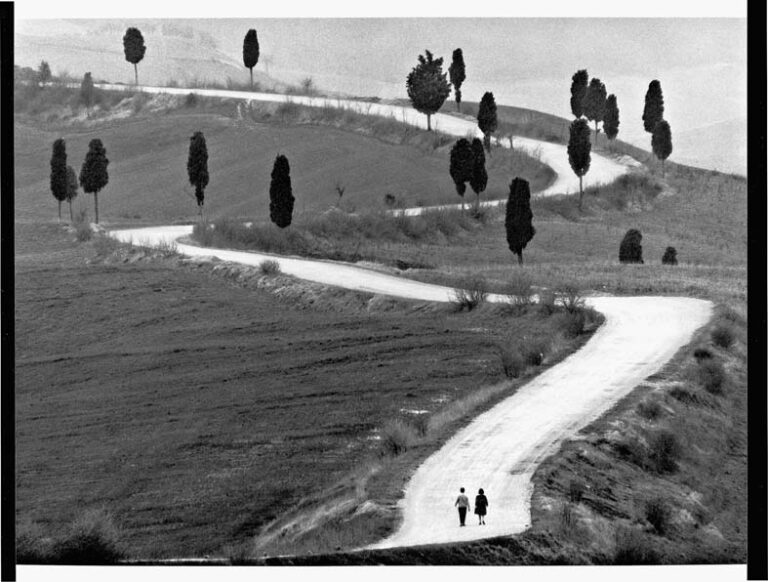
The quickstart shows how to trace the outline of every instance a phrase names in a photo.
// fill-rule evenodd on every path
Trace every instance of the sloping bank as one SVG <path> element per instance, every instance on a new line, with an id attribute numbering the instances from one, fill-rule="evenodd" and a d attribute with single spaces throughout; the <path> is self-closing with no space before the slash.
<path id="1" fill-rule="evenodd" d="M 659 370 L 712 315 L 711 302 L 681 297 L 593 297 L 586 304 L 605 315 L 605 324 L 584 347 L 475 420 L 430 457 L 415 473 L 406 488 L 402 503 L 403 523 L 395 534 L 374 547 L 388 547 L 469 540 L 518 533 L 530 525 L 531 477 L 537 465 L 560 445 L 612 406 L 646 378 Z M 312 281 L 356 290 L 427 301 L 451 301 L 452 289 L 418 282 L 341 263 L 177 244 L 178 253 L 192 257 L 215 256 L 222 260 L 256 266 L 266 259 L 277 260 L 283 273 Z M 490 500 L 494 515 L 484 527 L 457 528 L 453 501 L 461 485 L 471 493 L 483 486 Z M 171 226 L 112 231 L 110 235 L 124 242 L 153 246 L 191 234 L 192 226 Z M 489 301 L 500 301 L 504 298 L 490 295 Z"/>

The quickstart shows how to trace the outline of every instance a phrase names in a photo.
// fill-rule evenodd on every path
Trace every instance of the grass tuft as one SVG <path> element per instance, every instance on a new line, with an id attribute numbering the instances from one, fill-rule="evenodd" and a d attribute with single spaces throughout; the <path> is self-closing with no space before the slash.
<path id="1" fill-rule="evenodd" d="M 460 286 L 453 290 L 454 297 L 453 302 L 459 312 L 465 310 L 471 311 L 484 303 L 488 294 L 488 287 L 487 282 L 484 277 L 477 275 L 470 275 L 460 281 Z"/>
<path id="2" fill-rule="evenodd" d="M 278 262 L 274 260 L 263 260 L 259 265 L 262 274 L 269 275 L 278 275 L 281 271 L 280 266 Z"/>
<path id="3" fill-rule="evenodd" d="M 119 541 L 120 535 L 111 515 L 103 509 L 87 511 L 72 524 L 69 534 L 55 544 L 50 558 L 53 563 L 70 564 L 114 564 L 124 557 Z"/>
<path id="4" fill-rule="evenodd" d="M 381 430 L 380 452 L 382 456 L 397 456 L 405 452 L 415 444 L 418 440 L 418 433 L 415 427 L 399 418 L 386 423 Z"/>

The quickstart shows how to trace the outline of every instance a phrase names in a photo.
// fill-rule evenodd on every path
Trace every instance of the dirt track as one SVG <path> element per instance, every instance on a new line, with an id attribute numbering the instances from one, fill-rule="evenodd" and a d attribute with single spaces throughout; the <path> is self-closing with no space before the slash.
<path id="1" fill-rule="evenodd" d="M 394 535 L 373 547 L 387 547 L 467 540 L 518 533 L 530 525 L 531 477 L 537 465 L 563 442 L 599 416 L 667 362 L 711 316 L 711 302 L 679 297 L 594 297 L 586 302 L 604 315 L 607 322 L 582 349 L 524 386 L 516 394 L 477 418 L 420 466 L 408 484 L 402 502 L 403 524 Z M 178 243 L 178 252 L 193 257 L 209 256 L 255 266 L 267 259 L 277 260 L 283 272 L 304 279 L 335 286 L 419 300 L 451 301 L 452 289 L 418 282 L 341 263 L 199 247 Z M 541 160 L 551 166 L 558 175 L 554 183 L 539 196 L 578 190 L 578 181 L 569 169 L 565 146 L 516 137 L 515 144 L 540 152 Z M 295 96 L 289 99 L 305 105 L 350 107 L 367 114 L 389 116 L 425 128 L 426 117 L 411 109 L 388 105 Z M 471 502 L 478 488 L 483 487 L 490 502 L 487 526 L 478 526 L 473 515 L 468 516 L 468 527 L 460 528 L 453 504 L 460 486 L 466 486 Z M 190 235 L 192 226 L 166 226 L 110 232 L 121 241 L 152 245 Z M 611 181 L 638 163 L 633 160 L 615 161 L 593 154 L 590 175 L 592 183 Z M 192 91 L 202 95 L 285 102 L 287 96 L 226 91 L 153 88 L 143 86 L 144 91 L 186 94 Z M 463 136 L 478 129 L 471 120 L 440 114 L 433 116 L 434 127 L 446 133 Z M 405 213 L 416 214 L 424 209 L 410 209 Z M 492 294 L 490 301 L 505 300 Z"/>

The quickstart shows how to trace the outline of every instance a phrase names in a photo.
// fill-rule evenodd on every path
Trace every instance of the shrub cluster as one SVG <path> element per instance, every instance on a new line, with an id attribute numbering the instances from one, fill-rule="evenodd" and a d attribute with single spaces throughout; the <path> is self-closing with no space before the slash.
<path id="1" fill-rule="evenodd" d="M 637 413 L 642 417 L 648 420 L 653 421 L 659 418 L 662 413 L 662 407 L 657 401 L 643 401 L 638 404 L 636 408 Z"/>
<path id="2" fill-rule="evenodd" d="M 720 395 L 724 392 L 727 378 L 726 373 L 721 363 L 713 359 L 703 359 L 694 365 L 690 373 L 691 379 L 708 392 L 715 395 Z"/>
<path id="3" fill-rule="evenodd" d="M 651 543 L 646 535 L 634 529 L 624 526 L 616 530 L 615 547 L 613 562 L 616 565 L 651 565 L 660 563 L 660 556 Z"/>
<path id="4" fill-rule="evenodd" d="M 453 290 L 453 302 L 459 312 L 463 310 L 471 311 L 483 303 L 488 295 L 488 286 L 484 277 L 472 274 L 466 277 L 461 280 L 458 287 Z"/>
<path id="5" fill-rule="evenodd" d="M 281 272 L 280 266 L 278 262 L 274 260 L 263 260 L 259 266 L 262 274 L 269 275 L 275 275 Z"/>
<path id="6" fill-rule="evenodd" d="M 660 535 L 664 535 L 669 530 L 670 514 L 670 508 L 664 499 L 660 497 L 656 497 L 646 501 L 644 508 L 645 519 L 651 524 L 656 532 Z"/>
<path id="7" fill-rule="evenodd" d="M 416 427 L 400 419 L 396 419 L 386 423 L 381 431 L 380 452 L 383 456 L 396 456 L 405 452 L 417 442 L 419 437 Z"/>
<path id="8" fill-rule="evenodd" d="M 668 430 L 664 429 L 654 434 L 649 440 L 649 460 L 653 469 L 660 473 L 674 472 L 677 468 L 677 461 L 681 451 L 681 447 L 675 434 Z"/>
<path id="9" fill-rule="evenodd" d="M 711 333 L 712 341 L 716 346 L 727 349 L 734 343 L 735 335 L 733 328 L 729 325 L 719 325 L 713 329 Z"/>

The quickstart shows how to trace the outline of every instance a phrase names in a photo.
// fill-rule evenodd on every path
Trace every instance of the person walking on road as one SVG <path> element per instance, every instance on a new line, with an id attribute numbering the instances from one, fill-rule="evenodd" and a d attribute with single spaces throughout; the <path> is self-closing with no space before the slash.
<path id="1" fill-rule="evenodd" d="M 465 490 L 462 486 L 460 489 L 460 494 L 455 502 L 455 506 L 458 507 L 459 518 L 460 522 L 460 526 L 465 526 L 465 521 L 467 512 L 469 508 L 469 498 L 464 494 Z"/>
<path id="2" fill-rule="evenodd" d="M 475 499 L 475 514 L 478 515 L 479 521 L 479 525 L 485 525 L 485 516 L 487 512 L 488 502 L 486 497 L 482 488 L 480 488 L 478 494 Z"/>

